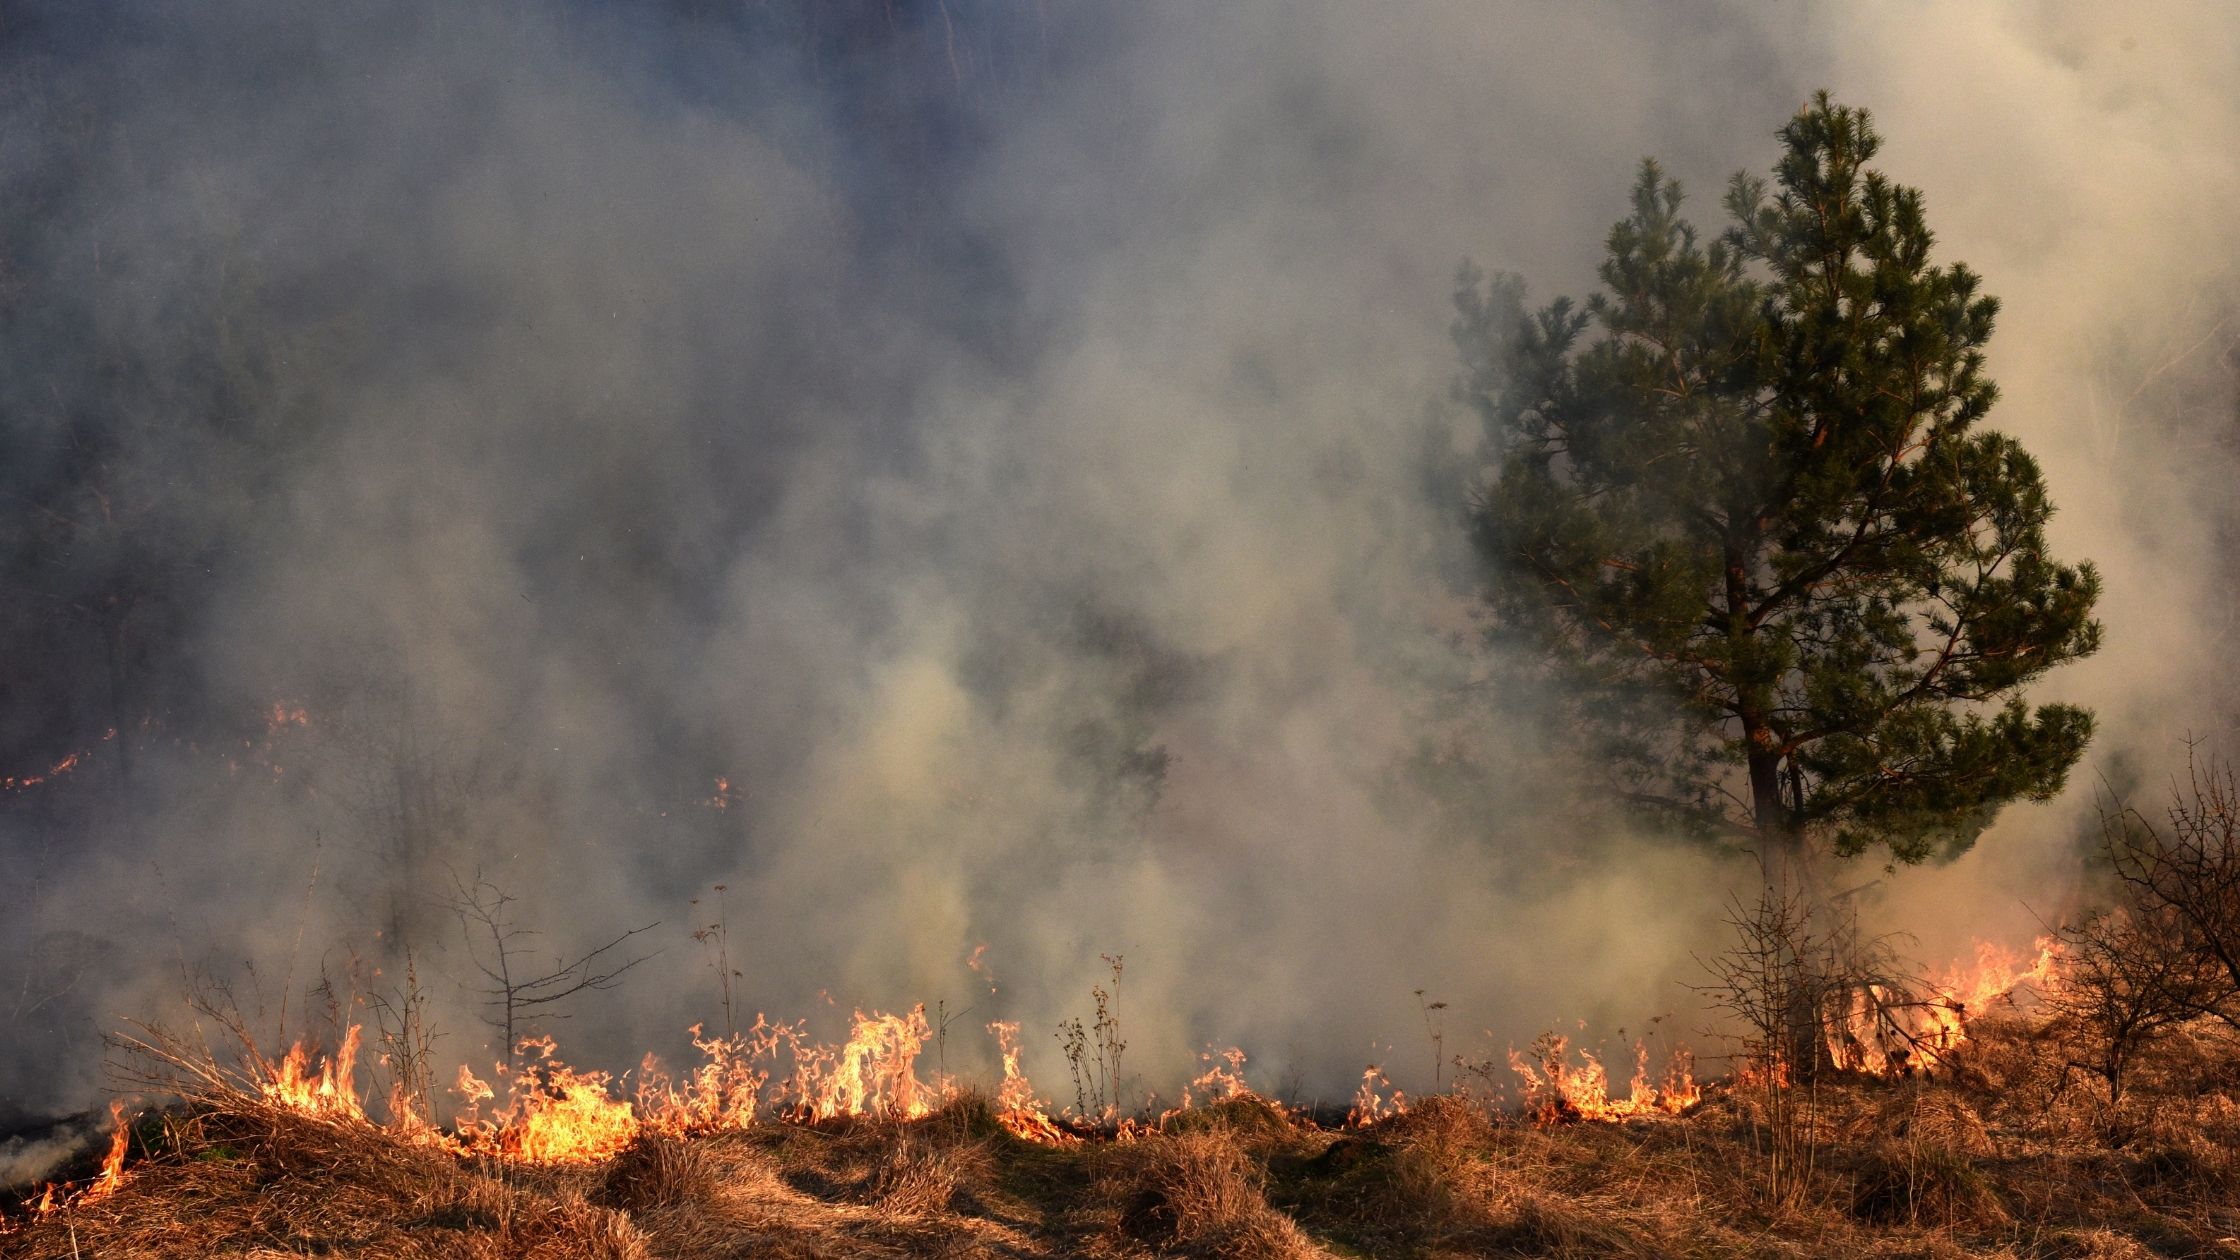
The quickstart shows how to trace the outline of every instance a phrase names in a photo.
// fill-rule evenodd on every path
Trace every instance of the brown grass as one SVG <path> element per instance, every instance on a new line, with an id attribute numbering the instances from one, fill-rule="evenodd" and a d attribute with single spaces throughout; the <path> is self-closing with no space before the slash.
<path id="1" fill-rule="evenodd" d="M 1764 1122 L 1749 1091 L 1718 1087 L 1690 1117 L 1540 1129 L 1448 1096 L 1360 1131 L 1325 1131 L 1255 1099 L 1234 1099 L 1172 1118 L 1163 1134 L 1055 1150 L 1003 1134 L 985 1100 L 968 1096 L 915 1123 L 775 1124 L 703 1138 L 648 1137 L 596 1168 L 531 1168 L 454 1158 L 357 1123 L 319 1120 L 276 1108 L 239 1089 L 203 1088 L 192 1108 L 144 1130 L 125 1184 L 115 1193 L 0 1234 L 0 1257 L 686 1257 L 960 1257 L 1667 1256 L 2120 1258 L 2240 1255 L 2240 1043 L 2210 1026 L 2180 1029 L 2141 1059 L 2118 1102 L 2097 1078 L 2064 1068 L 2077 1054 L 2072 1031 L 2013 1018 L 1988 1025 L 1937 1080 L 1825 1080 L 1802 1095 L 1814 1161 L 1792 1195 L 1764 1192 Z"/>

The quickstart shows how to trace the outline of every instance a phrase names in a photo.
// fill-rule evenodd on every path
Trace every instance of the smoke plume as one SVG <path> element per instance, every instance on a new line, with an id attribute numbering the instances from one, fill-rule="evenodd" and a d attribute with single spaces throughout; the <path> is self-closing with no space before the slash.
<path id="1" fill-rule="evenodd" d="M 2227 723 L 2235 360 L 2240 28 L 2220 6 L 1068 5 L 1037 0 L 768 5 L 218 2 L 13 5 L 1 17 L 0 419 L 10 448 L 7 772 L 82 762 L 0 801 L 0 1118 L 86 1105 L 102 1084 L 100 1032 L 221 982 L 262 1034 L 316 1030 L 328 997 L 400 981 L 409 950 L 451 1062 L 496 1056 L 462 892 L 500 889 L 531 966 L 566 961 L 640 926 L 616 954 L 647 960 L 547 1025 L 572 1059 L 621 1069 L 721 1015 L 723 959 L 740 1021 L 925 1004 L 951 1016 L 950 1067 L 986 1070 L 985 1021 L 1018 1018 L 1046 1088 L 1065 1076 L 1048 1032 L 1120 958 L 1130 1075 L 1171 1091 L 1207 1043 L 1244 1047 L 1256 1082 L 1336 1098 L 1371 1060 L 1412 1090 L 1432 1074 L 1421 1001 L 1445 1001 L 1445 1049 L 1482 1057 L 1554 1024 L 1698 1029 L 1692 954 L 1711 948 L 1731 861 L 1580 820 L 1535 772 L 1530 735 L 1475 719 L 1460 502 L 1476 436 L 1447 400 L 1451 277 L 1462 258 L 1526 276 L 1536 299 L 1583 291 L 1640 156 L 1663 159 L 1709 230 L 1725 175 L 1770 163 L 1777 129 L 1817 86 L 1875 111 L 1890 174 L 1924 190 L 1945 258 L 1968 261 L 2003 300 L 1993 419 L 2045 462 L 2061 554 L 2101 565 L 2108 647 L 2046 688 L 2099 708 L 2102 734 L 2062 802 L 2015 809 L 1959 863 L 1883 878 L 1876 912 L 1938 959 L 2056 911 L 2078 886 L 2096 788 L 2151 793 L 2184 741 Z"/>

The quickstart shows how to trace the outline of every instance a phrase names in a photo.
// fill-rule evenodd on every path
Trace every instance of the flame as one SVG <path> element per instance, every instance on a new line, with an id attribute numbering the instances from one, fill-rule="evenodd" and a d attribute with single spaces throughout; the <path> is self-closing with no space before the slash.
<path id="1" fill-rule="evenodd" d="M 903 1015 L 855 1012 L 850 1039 L 838 1049 L 796 1050 L 796 1071 L 787 1088 L 795 1118 L 814 1121 L 846 1117 L 873 1116 L 914 1119 L 930 1113 L 934 1093 L 915 1077 L 914 1063 L 931 1031 L 922 1004 Z"/>
<path id="2" fill-rule="evenodd" d="M 1361 1083 L 1347 1117 L 1346 1128 L 1361 1128 L 1382 1119 L 1403 1114 L 1407 1111 L 1407 1101 L 1403 1092 L 1393 1087 L 1378 1065 L 1370 1064 L 1365 1067 Z M 1381 1095 L 1382 1090 L 1390 1090 L 1389 1099 Z"/>
<path id="3" fill-rule="evenodd" d="M 29 1205 L 28 1213 L 33 1220 L 43 1219 L 71 1207 L 98 1200 L 115 1192 L 123 1183 L 123 1167 L 128 1147 L 130 1131 L 125 1121 L 123 1101 L 112 1101 L 110 1107 L 114 1126 L 110 1143 L 97 1175 L 84 1188 L 72 1194 L 65 1183 L 47 1182 L 42 1186 L 39 1198 Z M 0 1236 L 11 1234 L 19 1227 L 16 1223 L 0 1216 Z"/>
<path id="4" fill-rule="evenodd" d="M 411 1094 L 404 1081 L 400 1079 L 392 1084 L 388 1097 L 389 1121 L 386 1127 L 389 1132 L 413 1144 L 451 1149 L 455 1147 L 452 1139 L 416 1110 Z"/>
<path id="5" fill-rule="evenodd" d="M 1182 1091 L 1180 1110 L 1188 1110 L 1193 1104 L 1193 1091 L 1204 1090 L 1207 1103 L 1221 1102 L 1254 1095 L 1242 1078 L 1242 1069 L 1247 1057 L 1241 1049 L 1233 1046 L 1218 1051 L 1210 1046 L 1200 1054 L 1200 1060 L 1208 1065 L 1207 1070 L 1191 1081 Z"/>
<path id="6" fill-rule="evenodd" d="M 1646 1043 L 1636 1043 L 1636 1066 L 1626 1099 L 1610 1098 L 1607 1071 L 1597 1055 L 1587 1051 L 1579 1051 L 1580 1067 L 1569 1065 L 1569 1038 L 1549 1033 L 1534 1043 L 1537 1065 L 1513 1050 L 1509 1052 L 1510 1065 L 1522 1082 L 1526 1113 L 1544 1125 L 1568 1119 L 1611 1121 L 1647 1116 L 1682 1114 L 1702 1101 L 1702 1091 L 1693 1078 L 1693 1058 L 1685 1049 L 1673 1051 L 1661 1084 L 1650 1079 Z"/>
<path id="7" fill-rule="evenodd" d="M 610 1158 L 637 1138 L 641 1123 L 629 1100 L 614 1096 L 610 1074 L 598 1071 L 578 1072 L 559 1060 L 551 1037 L 526 1039 L 520 1048 L 537 1056 L 536 1062 L 517 1077 L 506 1106 L 485 1120 L 478 1115 L 480 1103 L 495 1099 L 495 1090 L 462 1066 L 457 1086 L 470 1105 L 457 1124 L 457 1143 L 467 1153 L 496 1155 L 530 1163 L 588 1163 Z M 532 1083 L 520 1088 L 523 1078 Z"/>
<path id="8" fill-rule="evenodd" d="M 997 1098 L 997 1119 L 1005 1129 L 1020 1139 L 1054 1145 L 1074 1144 L 1081 1139 L 1062 1129 L 1046 1113 L 1019 1065 L 1018 1023 L 996 1020 L 987 1027 L 998 1039 L 1003 1075 Z"/>
<path id="9" fill-rule="evenodd" d="M 86 1201 L 96 1200 L 113 1192 L 121 1185 L 130 1132 L 124 1117 L 124 1107 L 122 1101 L 111 1101 L 112 1120 L 114 1127 L 110 1145 L 97 1176 L 80 1197 Z"/>
<path id="10" fill-rule="evenodd" d="M 2015 952 L 1989 942 L 1978 942 L 1974 967 L 1952 966 L 1924 1000 L 1883 985 L 1860 985 L 1838 996 L 1827 1016 L 1829 1060 L 1839 1069 L 1882 1075 L 1899 1075 L 1940 1066 L 1967 1040 L 1966 1020 L 2000 1002 L 2011 1003 L 2016 989 L 2052 983 L 2061 958 L 2059 939 L 2044 935 L 2035 942 L 2035 954 L 2026 966 Z"/>
<path id="11" fill-rule="evenodd" d="M 701 1025 L 691 1027 L 692 1042 L 706 1061 L 682 1079 L 671 1079 L 649 1053 L 641 1066 L 636 1108 L 645 1128 L 672 1135 L 713 1132 L 752 1125 L 772 1072 L 756 1065 L 758 1060 L 774 1056 L 781 1043 L 799 1040 L 796 1028 L 770 1025 L 759 1014 L 754 1026 L 746 1032 L 727 1037 L 703 1037 Z"/>
<path id="12" fill-rule="evenodd" d="M 365 1121 L 367 1117 L 351 1080 L 360 1044 L 360 1026 L 350 1026 L 337 1053 L 322 1060 L 316 1074 L 309 1069 L 310 1055 L 305 1043 L 298 1041 L 276 1067 L 266 1064 L 267 1079 L 259 1086 L 264 1099 L 304 1114 L 322 1118 Z"/>
<path id="13" fill-rule="evenodd" d="M 301 706 L 291 706 L 281 702 L 274 702 L 267 716 L 267 737 L 276 736 L 290 726 L 308 727 L 311 721 L 307 710 Z"/>
<path id="14" fill-rule="evenodd" d="M 702 806 L 720 811 L 727 810 L 733 799 L 733 791 L 727 776 L 718 776 L 714 778 L 715 789 L 714 794 L 702 802 Z"/>

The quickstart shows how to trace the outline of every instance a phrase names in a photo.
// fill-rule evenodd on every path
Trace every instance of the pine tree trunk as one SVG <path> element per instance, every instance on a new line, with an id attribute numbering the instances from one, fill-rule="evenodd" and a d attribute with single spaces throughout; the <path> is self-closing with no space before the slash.
<path id="1" fill-rule="evenodd" d="M 1747 759 L 1752 791 L 1753 823 L 1760 836 L 1760 857 L 1762 872 L 1769 887 L 1786 892 L 1799 874 L 1801 839 L 1794 826 L 1791 813 L 1781 799 L 1779 757 L 1763 746 L 1770 741 L 1770 732 L 1745 730 L 1752 749 Z"/>

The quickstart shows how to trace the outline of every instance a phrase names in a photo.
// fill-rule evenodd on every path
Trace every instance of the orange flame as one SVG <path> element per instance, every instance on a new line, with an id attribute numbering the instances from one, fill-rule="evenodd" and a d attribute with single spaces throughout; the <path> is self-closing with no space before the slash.
<path id="1" fill-rule="evenodd" d="M 124 1103 L 112 1100 L 111 1111 L 114 1128 L 109 1147 L 96 1176 L 82 1189 L 72 1193 L 66 1183 L 47 1182 L 42 1186 L 39 1198 L 29 1205 L 28 1212 L 32 1219 L 43 1219 L 70 1207 L 98 1200 L 116 1191 L 123 1182 L 123 1168 L 129 1141 L 129 1129 L 124 1118 Z M 0 1216 L 0 1237 L 15 1232 L 17 1223 Z"/>
<path id="2" fill-rule="evenodd" d="M 682 1079 L 671 1079 L 649 1054 L 641 1066 L 637 1110 L 645 1127 L 671 1136 L 747 1127 L 753 1123 L 771 1072 L 756 1066 L 756 1061 L 774 1055 L 780 1043 L 798 1039 L 797 1029 L 770 1025 L 759 1014 L 755 1026 L 746 1032 L 729 1037 L 704 1037 L 698 1024 L 690 1030 L 694 1044 L 706 1061 Z"/>
<path id="3" fill-rule="evenodd" d="M 124 1109 L 122 1101 L 112 1101 L 111 1109 L 114 1128 L 110 1145 L 97 1176 L 81 1197 L 86 1201 L 95 1200 L 114 1192 L 122 1184 L 124 1163 L 129 1141 L 129 1129 L 124 1118 Z"/>
<path id="4" fill-rule="evenodd" d="M 850 1039 L 836 1051 L 824 1048 L 796 1051 L 796 1071 L 787 1088 L 792 1098 L 791 1110 L 798 1119 L 815 1120 L 872 1115 L 913 1120 L 930 1112 L 933 1093 L 915 1076 L 914 1063 L 931 1031 L 922 1004 L 903 1015 L 855 1012 Z"/>
<path id="5" fill-rule="evenodd" d="M 260 1093 L 269 1101 L 311 1116 L 329 1119 L 367 1120 L 352 1080 L 360 1039 L 360 1026 L 352 1024 L 336 1054 L 323 1059 L 316 1073 L 309 1070 L 310 1055 L 305 1043 L 298 1041 L 276 1067 L 266 1064 L 267 1079 L 260 1085 Z"/>
<path id="6" fill-rule="evenodd" d="M 1693 1058 L 1684 1049 L 1673 1052 L 1661 1084 L 1650 1079 L 1647 1045 L 1636 1043 L 1636 1066 L 1626 1099 L 1610 1098 L 1607 1071 L 1597 1055 L 1587 1051 L 1579 1052 L 1580 1067 L 1569 1065 L 1569 1038 L 1549 1033 L 1534 1044 L 1537 1065 L 1513 1050 L 1509 1053 L 1510 1066 L 1522 1081 L 1524 1110 L 1543 1126 L 1569 1119 L 1612 1121 L 1646 1116 L 1682 1114 L 1702 1101 L 1702 1091 L 1693 1079 Z"/>
<path id="7" fill-rule="evenodd" d="M 1181 1110 L 1188 1110 L 1193 1104 L 1193 1091 L 1205 1091 L 1207 1103 L 1220 1102 L 1253 1095 L 1242 1076 L 1242 1069 L 1247 1057 L 1242 1050 L 1234 1046 L 1218 1051 L 1210 1046 L 1200 1056 L 1202 1062 L 1208 1064 L 1207 1070 L 1191 1081 L 1182 1091 Z"/>
<path id="8" fill-rule="evenodd" d="M 67 774 L 76 768 L 87 754 L 82 751 L 72 751 L 53 764 L 44 774 L 0 777 L 0 790 L 20 790 L 38 786 L 53 778 Z M 115 733 L 112 728 L 105 740 Z"/>
<path id="9" fill-rule="evenodd" d="M 1347 1117 L 1346 1128 L 1361 1128 L 1382 1119 L 1403 1114 L 1407 1111 L 1407 1101 L 1403 1092 L 1393 1087 L 1378 1065 L 1370 1064 L 1365 1067 L 1361 1083 Z M 1382 1096 L 1384 1090 L 1389 1090 L 1389 1097 Z"/>
<path id="10" fill-rule="evenodd" d="M 2003 1001 L 2011 1004 L 2017 989 L 2051 983 L 2061 958 L 2059 939 L 2046 935 L 2035 942 L 2035 954 L 2025 966 L 2015 952 L 1989 942 L 1978 942 L 1975 967 L 1952 966 L 1925 1001 L 1881 985 L 1861 985 L 1840 996 L 1827 1018 L 1829 1058 L 1836 1068 L 1887 1076 L 1938 1067 L 1967 1040 L 1966 1020 Z"/>
<path id="11" fill-rule="evenodd" d="M 630 1102 L 611 1093 L 612 1077 L 603 1071 L 577 1072 L 556 1058 L 556 1045 L 549 1037 L 524 1040 L 521 1048 L 539 1055 L 536 1064 L 517 1078 L 507 1105 L 485 1120 L 478 1116 L 479 1103 L 494 1099 L 496 1092 L 462 1065 L 457 1086 L 470 1105 L 457 1124 L 457 1142 L 469 1153 L 497 1155 L 531 1163 L 590 1163 L 609 1158 L 631 1144 L 641 1127 Z M 532 1081 L 527 1088 L 517 1088 L 524 1077 Z"/>
<path id="12" fill-rule="evenodd" d="M 1052 1145 L 1076 1144 L 1080 1139 L 1062 1129 L 1047 1115 L 1019 1064 L 1018 1023 L 996 1020 L 987 1027 L 998 1039 L 1003 1075 L 997 1098 L 997 1119 L 1006 1130 L 1021 1139 Z"/>

